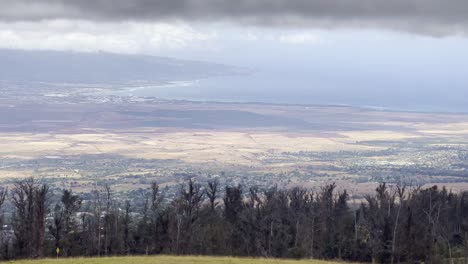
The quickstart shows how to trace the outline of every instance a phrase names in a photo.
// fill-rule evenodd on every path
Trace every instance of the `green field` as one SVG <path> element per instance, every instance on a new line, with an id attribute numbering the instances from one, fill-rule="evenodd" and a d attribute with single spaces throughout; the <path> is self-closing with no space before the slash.
<path id="1" fill-rule="evenodd" d="M 162 256 L 156 257 L 124 257 L 102 258 L 84 258 L 62 259 L 25 260 L 8 262 L 8 263 L 21 264 L 53 264 L 57 263 L 76 264 L 108 264 L 112 263 L 123 264 L 216 264 L 220 263 L 223 264 L 337 264 L 340 262 L 311 260 L 303 260 L 299 261 L 289 260 L 263 259 L 236 258 L 218 257 L 184 257 Z"/>

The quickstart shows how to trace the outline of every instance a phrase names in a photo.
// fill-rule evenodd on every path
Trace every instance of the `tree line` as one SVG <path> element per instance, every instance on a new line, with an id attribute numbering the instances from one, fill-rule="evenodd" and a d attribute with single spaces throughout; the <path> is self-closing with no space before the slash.
<path id="1" fill-rule="evenodd" d="M 468 256 L 468 192 L 454 193 L 437 187 L 427 188 L 410 188 L 380 184 L 374 194 L 365 196 L 361 201 L 351 200 L 347 190 L 339 191 L 335 184 L 329 184 L 316 191 L 300 188 L 287 189 L 234 186 L 222 186 L 215 180 L 202 185 L 190 180 L 183 185 L 174 199 L 167 200 L 157 184 L 153 183 L 139 197 L 132 199 L 117 198 L 109 185 L 95 190 L 84 199 L 70 190 L 61 190 L 59 194 L 52 192 L 47 184 L 36 183 L 33 179 L 26 179 L 15 184 L 10 190 L 0 187 L 0 210 L 13 212 L 1 215 L 0 259 L 31 258 L 51 257 L 57 255 L 56 248 L 60 249 L 59 257 L 173 254 L 240 256 L 283 258 L 339 259 L 352 261 L 382 263 L 452 263 Z"/>

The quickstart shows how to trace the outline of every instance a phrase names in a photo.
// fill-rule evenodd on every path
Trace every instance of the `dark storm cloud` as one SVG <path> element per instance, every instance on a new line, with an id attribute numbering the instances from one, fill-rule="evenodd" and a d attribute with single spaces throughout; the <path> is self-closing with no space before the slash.
<path id="1" fill-rule="evenodd" d="M 365 27 L 388 28 L 437 35 L 443 35 L 468 32 L 468 0 L 462 0 L 0 0 L 0 19 L 6 21 L 13 21 L 47 19 L 84 19 L 102 21 L 138 20 L 149 21 L 162 21 L 174 19 L 192 21 L 232 21 L 249 24 L 268 26 L 295 26 L 332 27 Z"/>

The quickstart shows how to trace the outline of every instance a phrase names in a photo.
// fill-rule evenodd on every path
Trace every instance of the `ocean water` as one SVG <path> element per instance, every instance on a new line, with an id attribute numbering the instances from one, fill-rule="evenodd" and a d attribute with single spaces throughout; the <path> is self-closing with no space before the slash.
<path id="1" fill-rule="evenodd" d="M 172 82 L 166 85 L 134 88 L 117 92 L 115 94 L 180 100 L 230 102 L 253 102 L 287 104 L 326 105 L 345 105 L 402 111 L 447 112 L 468 113 L 468 89 L 452 89 L 445 87 L 440 88 L 415 82 L 406 83 L 391 81 L 383 82 L 355 80 L 351 78 L 338 79 L 328 76 L 315 76 L 302 73 L 266 72 L 258 72 L 246 75 L 214 77 L 200 80 Z"/>

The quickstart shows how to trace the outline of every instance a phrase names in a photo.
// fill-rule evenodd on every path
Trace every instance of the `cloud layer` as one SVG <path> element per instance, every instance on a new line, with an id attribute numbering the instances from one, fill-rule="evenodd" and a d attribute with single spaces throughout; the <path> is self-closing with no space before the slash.
<path id="1" fill-rule="evenodd" d="M 70 20 L 58 19 L 56 20 L 15 22 L 9 23 L 0 23 L 0 48 L 34 50 L 69 50 L 90 52 L 101 51 L 106 51 L 120 53 L 154 53 L 158 51 L 185 48 L 189 46 L 193 48 L 199 46 L 216 37 L 213 33 L 207 33 L 201 32 L 183 23 L 158 23 L 126 22 L 97 22 L 82 20 Z"/>
<path id="2" fill-rule="evenodd" d="M 7 21 L 16 21 L 50 19 L 74 19 L 102 21 L 158 21 L 179 20 L 208 22 L 213 21 L 232 21 L 257 25 L 272 26 L 316 27 L 324 28 L 343 27 L 363 27 L 386 28 L 426 34 L 439 35 L 464 34 L 468 33 L 468 1 L 464 0 L 327 0 L 178 0 L 31 0 L 0 0 L 0 20 Z"/>

